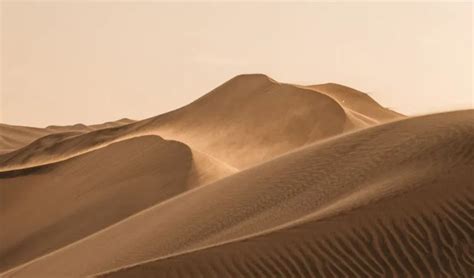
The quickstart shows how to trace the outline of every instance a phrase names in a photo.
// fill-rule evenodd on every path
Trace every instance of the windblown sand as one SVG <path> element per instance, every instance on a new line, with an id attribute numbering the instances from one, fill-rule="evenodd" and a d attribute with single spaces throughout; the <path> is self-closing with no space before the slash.
<path id="1" fill-rule="evenodd" d="M 51 126 L 43 129 L 0 124 L 0 277 L 73 277 L 96 276 L 119 277 L 471 277 L 474 273 L 474 110 L 457 111 L 416 117 L 407 117 L 383 107 L 366 94 L 338 84 L 326 84 L 306 86 L 280 83 L 264 75 L 239 75 L 190 104 L 177 110 L 141 121 L 124 120 L 98 125 Z"/>

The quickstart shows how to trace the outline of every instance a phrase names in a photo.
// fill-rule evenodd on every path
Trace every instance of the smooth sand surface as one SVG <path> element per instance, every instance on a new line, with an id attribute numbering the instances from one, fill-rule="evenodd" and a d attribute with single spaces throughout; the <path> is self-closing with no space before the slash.
<path id="1" fill-rule="evenodd" d="M 136 122 L 128 121 L 99 128 L 80 126 L 81 130 L 62 129 L 41 135 L 38 130 L 4 125 L 2 131 L 14 130 L 1 138 L 16 138 L 17 145 L 1 142 L 0 147 L 11 150 L 0 156 L 0 222 L 4 228 L 0 229 L 0 272 L 2 277 L 73 277 L 96 276 L 129 277 L 335 277 L 436 276 L 469 277 L 474 271 L 474 110 L 457 111 L 410 118 L 384 108 L 366 94 L 344 86 L 332 83 L 307 86 L 279 83 L 264 75 L 241 75 L 232 79 L 185 107 L 156 117 Z"/>
<path id="2" fill-rule="evenodd" d="M 10 224 L 8 228 L 0 230 L 1 254 L 0 270 L 22 263 L 72 242 L 106 227 L 133 214 L 190 189 L 233 172 L 200 155 L 195 156 L 190 148 L 180 142 L 166 141 L 156 136 L 143 136 L 119 142 L 98 150 L 61 162 L 25 169 L 0 173 L 1 188 L 0 222 Z M 196 161 L 203 166 L 195 170 Z M 60 236 L 56 235 L 58 230 L 64 231 Z"/>
<path id="3" fill-rule="evenodd" d="M 267 188 L 267 198 L 262 191 L 252 202 L 262 205 L 242 218 L 241 211 L 250 206 L 243 198 L 239 201 L 243 207 L 227 214 L 235 215 L 232 222 L 219 226 L 224 220 L 215 214 L 212 222 L 219 228 L 211 233 L 199 229 L 197 222 L 194 231 L 199 234 L 197 244 L 188 243 L 188 250 L 177 248 L 181 254 L 167 255 L 102 274 L 106 277 L 194 277 L 372 277 L 405 276 L 419 277 L 440 276 L 467 277 L 473 273 L 474 229 L 473 225 L 474 195 L 473 186 L 474 112 L 459 112 L 410 120 L 400 124 L 368 130 L 292 154 L 278 160 L 283 164 L 293 162 L 291 167 Z M 331 163 L 339 149 L 349 161 Z M 278 186 L 284 188 L 285 203 L 277 199 Z M 250 177 L 246 180 L 256 186 L 264 186 L 253 181 Z M 389 146 L 387 137 L 398 142 Z M 272 197 L 274 201 L 266 203 L 261 201 Z M 57 259 L 69 250 L 56 254 Z M 342 187 L 334 188 L 335 180 Z M 407 133 L 417 127 L 417 132 Z M 367 150 L 373 143 L 377 146 Z M 283 223 L 275 228 L 268 228 Z"/>

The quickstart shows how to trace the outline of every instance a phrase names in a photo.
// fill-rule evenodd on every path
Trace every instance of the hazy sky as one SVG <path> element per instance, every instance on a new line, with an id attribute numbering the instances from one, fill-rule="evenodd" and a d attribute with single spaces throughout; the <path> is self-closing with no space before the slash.
<path id="1" fill-rule="evenodd" d="M 472 3 L 397 3 L 303 3 L 297 4 L 259 3 L 198 3 L 193 4 L 94 2 L 75 3 L 69 2 L 18 3 L 2 1 L 1 18 L 1 75 L 0 122 L 23 125 L 44 126 L 51 124 L 96 123 L 126 117 L 140 119 L 160 114 L 188 103 L 237 74 L 262 72 L 281 82 L 308 84 L 338 82 L 368 92 L 380 103 L 405 114 L 419 114 L 473 107 Z"/>

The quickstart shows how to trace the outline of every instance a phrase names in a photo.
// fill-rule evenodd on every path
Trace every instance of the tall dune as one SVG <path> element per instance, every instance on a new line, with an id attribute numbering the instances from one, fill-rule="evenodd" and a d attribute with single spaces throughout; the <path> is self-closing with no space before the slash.
<path id="1" fill-rule="evenodd" d="M 448 257 L 461 267 L 455 271 L 468 271 L 473 238 L 472 218 L 467 214 L 472 207 L 472 171 L 474 167 L 474 111 L 461 111 L 407 119 L 373 127 L 315 144 L 205 186 L 187 192 L 153 207 L 82 240 L 6 273 L 4 277 L 27 277 L 33 274 L 54 277 L 94 275 L 133 264 L 140 265 L 109 274 L 132 277 L 146 275 L 168 277 L 167 269 L 177 269 L 181 263 L 188 268 L 181 268 L 184 277 L 199 273 L 221 277 L 233 269 L 238 276 L 256 275 L 254 271 L 268 264 L 280 264 L 266 271 L 275 274 L 281 271 L 300 277 L 301 271 L 320 271 L 335 274 L 360 274 L 360 270 L 366 273 L 421 271 L 417 268 L 429 268 L 437 274 L 450 270 L 447 265 L 432 268 L 427 254 L 421 254 L 418 260 L 406 262 L 401 256 L 410 253 L 402 248 L 415 248 L 415 243 L 442 252 L 431 260 L 440 260 L 448 254 L 443 242 L 431 237 L 440 236 L 459 246 Z M 337 238 L 347 241 L 361 232 L 360 241 L 368 236 L 380 244 L 374 248 L 388 248 L 364 251 L 379 257 L 378 268 L 359 270 L 363 266 L 370 265 L 370 256 L 363 257 L 350 268 L 344 257 L 359 256 L 362 251 L 342 245 L 343 252 L 330 246 L 338 243 Z M 418 237 L 400 231 L 408 226 L 409 221 L 420 221 L 413 225 L 422 225 Z M 209 268 L 221 259 L 224 267 L 219 269 Z M 306 249 L 304 239 L 315 241 Z M 304 269 L 304 265 L 313 265 L 313 270 Z M 253 251 L 262 255 L 245 256 Z M 295 251 L 302 256 L 296 260 Z M 247 252 L 247 244 L 253 246 Z M 430 222 L 423 217 L 438 221 Z M 118 237 L 122 243 L 115 244 Z M 88 253 L 96 254 L 91 258 Z"/>
<path id="2" fill-rule="evenodd" d="M 252 166 L 294 149 L 352 130 L 403 117 L 399 114 L 388 112 L 382 116 L 370 114 L 365 116 L 360 111 L 357 116 L 346 114 L 345 104 L 325 93 L 321 93 L 310 87 L 279 83 L 264 75 L 255 74 L 237 76 L 187 106 L 159 116 L 126 125 L 97 130 L 62 140 L 53 147 L 38 140 L 34 146 L 26 146 L 21 149 L 0 156 L 0 170 L 10 170 L 39 165 L 66 159 L 85 152 L 93 150 L 116 141 L 144 135 L 158 135 L 164 138 L 183 142 L 194 149 L 212 156 L 232 167 L 240 169 Z M 369 110 L 386 111 L 371 98 L 367 97 L 360 100 L 358 105 Z M 347 95 L 355 94 L 351 89 L 347 88 Z M 370 116 L 372 120 L 361 120 L 356 117 L 368 118 Z"/>
<path id="3" fill-rule="evenodd" d="M 236 76 L 195 101 L 177 110 L 140 121 L 123 120 L 97 125 L 49 126 L 43 129 L 0 124 L 0 277 L 321 277 L 469 277 L 474 271 L 474 109 L 414 117 L 407 117 L 380 105 L 367 94 L 339 84 L 302 85 L 281 83 L 261 74 Z"/>

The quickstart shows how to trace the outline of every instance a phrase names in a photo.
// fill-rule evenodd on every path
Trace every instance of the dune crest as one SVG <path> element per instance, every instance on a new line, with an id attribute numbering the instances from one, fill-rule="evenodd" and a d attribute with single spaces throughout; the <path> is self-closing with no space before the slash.
<path id="1" fill-rule="evenodd" d="M 206 161 L 204 157 L 196 157 L 190 148 L 179 142 L 167 141 L 155 136 L 144 136 L 118 142 L 99 150 L 57 163 L 25 169 L 0 173 L 0 194 L 2 201 L 0 207 L 0 223 L 10 223 L 9 228 L 0 230 L 0 241 L 4 244 L 0 245 L 0 271 L 27 261 L 78 240 L 149 207 L 198 186 L 230 174 L 230 170 L 214 161 Z M 196 169 L 196 161 L 204 166 Z M 81 223 L 81 228 L 75 229 L 76 223 Z M 62 230 L 61 236 L 56 235 L 58 230 Z"/>
<path id="2" fill-rule="evenodd" d="M 317 92 L 314 88 L 276 82 L 267 76 L 259 74 L 238 76 L 224 83 L 206 95 L 188 105 L 174 111 L 145 120 L 109 128 L 95 130 L 62 140 L 53 146 L 42 143 L 40 138 L 34 145 L 24 147 L 0 156 L 0 171 L 12 170 L 35 166 L 63 160 L 107 145 L 114 142 L 138 136 L 149 135 L 157 135 L 167 139 L 183 142 L 194 149 L 212 156 L 230 166 L 241 169 L 266 161 L 276 156 L 300 147 L 350 131 L 370 126 L 386 121 L 400 119 L 402 115 L 395 113 L 382 116 L 348 112 L 343 103 L 334 98 L 330 94 Z M 382 112 L 386 110 L 368 97 L 359 101 L 359 106 L 375 107 Z M 350 95 L 357 91 L 347 88 L 347 94 Z"/>
<path id="3" fill-rule="evenodd" d="M 140 121 L 121 121 L 101 126 L 47 127 L 48 132 L 3 125 L 0 130 L 12 133 L 1 138 L 13 138 L 24 132 L 22 139 L 0 141 L 0 147 L 12 150 L 0 155 L 0 222 L 8 228 L 0 231 L 0 277 L 359 277 L 411 276 L 416 277 L 444 276 L 465 277 L 474 273 L 474 178 L 474 109 L 413 117 L 408 117 L 383 107 L 365 93 L 334 83 L 307 86 L 280 83 L 264 75 L 254 74 L 236 76 L 188 105 L 168 113 Z"/>

